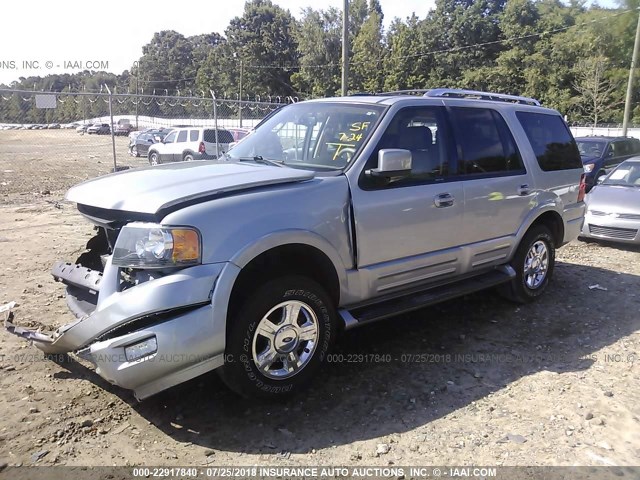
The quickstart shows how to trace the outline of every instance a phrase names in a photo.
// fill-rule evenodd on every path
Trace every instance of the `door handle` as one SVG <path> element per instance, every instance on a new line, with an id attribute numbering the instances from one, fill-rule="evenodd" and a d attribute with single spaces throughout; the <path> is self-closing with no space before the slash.
<path id="1" fill-rule="evenodd" d="M 436 207 L 440 208 L 445 207 L 449 207 L 454 205 L 454 200 L 455 200 L 454 196 L 448 193 L 443 193 L 436 195 L 434 198 L 434 203 Z"/>
<path id="2" fill-rule="evenodd" d="M 529 194 L 530 192 L 530 188 L 528 184 L 523 184 L 518 187 L 517 191 L 520 196 L 525 196 Z"/>

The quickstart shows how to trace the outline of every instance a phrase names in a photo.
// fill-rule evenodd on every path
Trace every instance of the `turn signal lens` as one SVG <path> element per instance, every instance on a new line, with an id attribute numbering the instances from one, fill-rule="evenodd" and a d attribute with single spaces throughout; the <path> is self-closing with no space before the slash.
<path id="1" fill-rule="evenodd" d="M 172 258 L 173 262 L 178 264 L 187 263 L 194 261 L 199 260 L 200 256 L 200 244 L 198 235 L 196 231 L 189 229 L 170 229 L 173 236 L 173 251 Z"/>

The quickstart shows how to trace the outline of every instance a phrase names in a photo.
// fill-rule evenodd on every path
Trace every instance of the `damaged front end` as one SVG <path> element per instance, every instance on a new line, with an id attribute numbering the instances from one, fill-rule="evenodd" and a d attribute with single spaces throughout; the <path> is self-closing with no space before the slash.
<path id="1" fill-rule="evenodd" d="M 109 218 L 109 212 L 101 212 L 101 218 L 86 215 L 96 224 L 97 234 L 87 243 L 87 251 L 80 256 L 75 263 L 57 262 L 52 269 L 54 279 L 66 285 L 67 304 L 77 319 L 49 334 L 20 327 L 7 321 L 5 325 L 8 331 L 33 342 L 35 346 L 47 354 L 74 353 L 94 364 L 97 373 L 111 383 L 134 391 L 137 398 L 141 399 L 220 366 L 224 349 L 224 326 L 214 321 L 212 298 L 216 281 L 228 264 L 201 264 L 199 232 L 192 228 L 178 228 L 148 223 L 134 217 L 125 220 Z"/>

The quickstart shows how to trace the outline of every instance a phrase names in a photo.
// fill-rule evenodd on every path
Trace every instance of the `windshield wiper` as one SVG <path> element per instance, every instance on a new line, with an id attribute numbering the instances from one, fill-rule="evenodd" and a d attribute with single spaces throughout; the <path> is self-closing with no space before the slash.
<path id="1" fill-rule="evenodd" d="M 259 155 L 251 157 L 241 157 L 236 160 L 243 162 L 252 161 L 256 163 L 267 165 L 280 167 L 284 166 L 284 161 L 280 161 L 267 159 Z M 235 159 L 233 156 L 228 158 Z"/>

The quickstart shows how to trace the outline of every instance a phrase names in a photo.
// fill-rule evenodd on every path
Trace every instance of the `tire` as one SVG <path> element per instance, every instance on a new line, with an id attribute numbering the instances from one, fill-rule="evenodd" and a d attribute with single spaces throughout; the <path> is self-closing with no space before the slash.
<path id="1" fill-rule="evenodd" d="M 194 155 L 190 152 L 188 152 L 183 155 L 183 161 L 189 162 L 194 161 Z"/>
<path id="2" fill-rule="evenodd" d="M 154 152 L 150 152 L 148 157 L 150 165 L 158 165 L 161 163 L 160 160 L 159 156 L 157 152 L 153 151 Z"/>
<path id="3" fill-rule="evenodd" d="M 304 276 L 289 275 L 265 283 L 241 302 L 241 306 L 229 315 L 224 366 L 219 371 L 222 379 L 230 389 L 245 397 L 276 399 L 291 395 L 302 389 L 314 376 L 322 365 L 335 339 L 337 320 L 334 305 L 320 285 Z M 297 317 L 287 316 L 285 312 L 297 312 Z"/>
<path id="4" fill-rule="evenodd" d="M 520 243 L 510 264 L 516 273 L 516 278 L 499 291 L 503 296 L 517 303 L 529 303 L 540 297 L 546 290 L 553 274 L 555 263 L 555 251 L 554 240 L 550 230 L 545 225 L 535 225 L 527 232 Z"/>
<path id="5" fill-rule="evenodd" d="M 131 155 L 135 157 L 139 157 L 140 156 L 139 154 L 136 146 L 133 146 L 131 149 Z"/>

